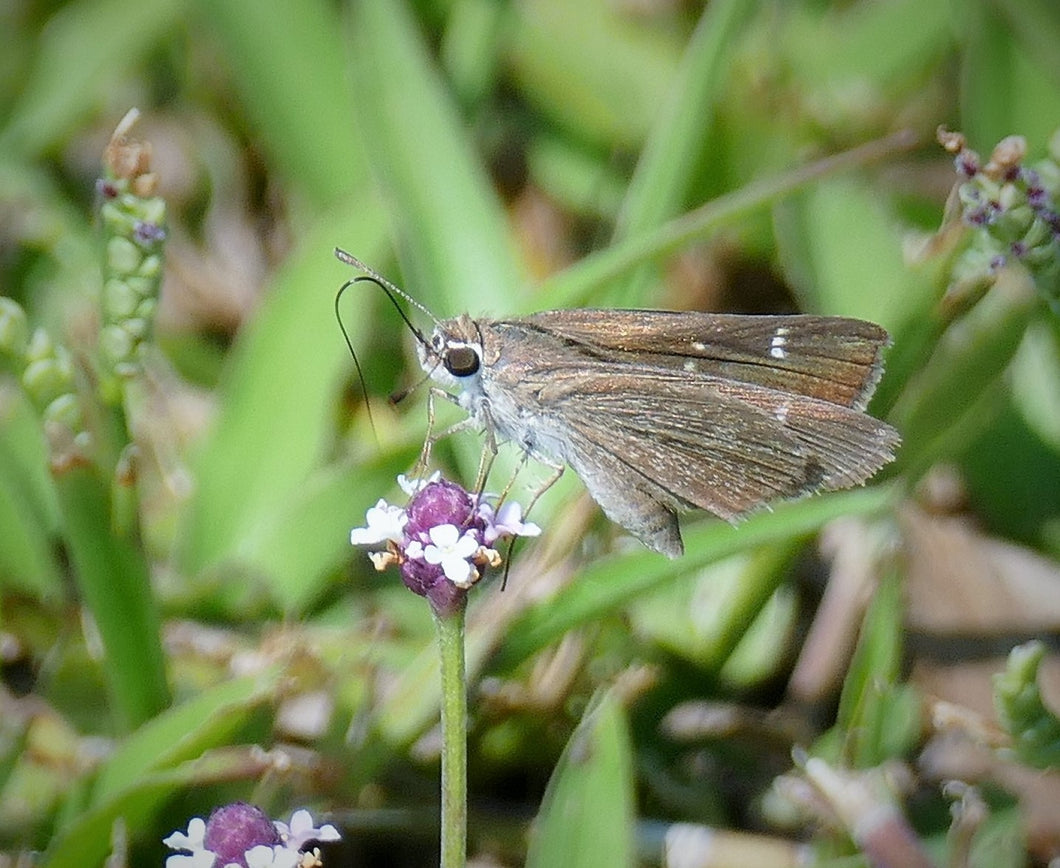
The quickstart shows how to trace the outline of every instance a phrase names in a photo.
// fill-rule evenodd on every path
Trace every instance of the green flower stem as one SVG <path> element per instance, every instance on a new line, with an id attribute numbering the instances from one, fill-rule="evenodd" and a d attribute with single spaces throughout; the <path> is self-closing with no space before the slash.
<path id="1" fill-rule="evenodd" d="M 441 868 L 462 868 L 466 863 L 467 817 L 467 689 L 464 650 L 465 620 L 465 606 L 461 605 L 451 613 L 434 613 L 439 645 L 442 690 L 441 721 L 443 742 L 441 772 Z"/>
<path id="2" fill-rule="evenodd" d="M 978 412 L 977 401 L 1008 367 L 1038 306 L 1036 295 L 1021 270 L 1011 269 L 1001 273 L 993 289 L 965 316 L 950 328 L 931 356 L 930 363 L 906 386 L 887 418 L 902 431 L 904 443 L 893 472 L 899 469 L 914 476 L 920 474 L 946 450 L 946 436 L 971 412 Z"/>

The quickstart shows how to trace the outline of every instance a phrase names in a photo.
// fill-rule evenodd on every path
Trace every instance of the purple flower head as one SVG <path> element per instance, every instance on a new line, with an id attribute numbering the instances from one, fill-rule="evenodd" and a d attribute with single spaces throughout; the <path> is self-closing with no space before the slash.
<path id="1" fill-rule="evenodd" d="M 174 832 L 163 841 L 169 848 L 180 852 L 166 858 L 166 868 L 303 868 L 323 865 L 318 848 L 308 848 L 310 842 L 339 841 L 340 835 L 334 826 L 327 824 L 319 828 L 314 826 L 312 816 L 306 810 L 298 810 L 292 815 L 290 824 L 272 820 L 257 807 L 239 801 L 214 810 L 207 821 L 195 817 L 189 823 L 187 832 Z"/>
<path id="2" fill-rule="evenodd" d="M 458 484 L 440 478 L 429 481 L 413 495 L 406 509 L 408 520 L 406 531 L 412 539 L 421 538 L 432 529 L 442 525 L 452 525 L 462 529 L 473 529 L 480 532 L 486 523 L 478 516 L 476 500 Z"/>
<path id="3" fill-rule="evenodd" d="M 216 855 L 223 865 L 235 864 L 247 868 L 245 854 L 257 846 L 271 847 L 282 843 L 280 836 L 269 817 L 260 808 L 243 802 L 237 802 L 214 809 L 207 821 L 204 838 L 204 846 Z"/>
<path id="4" fill-rule="evenodd" d="M 434 475 L 422 483 L 411 483 L 399 477 L 399 483 L 412 498 L 404 509 L 380 501 L 367 513 L 367 526 L 351 531 L 351 543 L 358 545 L 386 544 L 386 550 L 369 554 L 378 570 L 397 564 L 407 588 L 428 599 L 439 613 L 452 612 L 463 603 L 468 589 L 479 580 L 486 567 L 500 565 L 501 559 L 493 544 L 504 536 L 532 536 L 541 533 L 536 525 L 522 522 L 522 512 L 518 504 L 507 503 L 498 510 L 479 496 L 474 496 L 461 486 Z"/>

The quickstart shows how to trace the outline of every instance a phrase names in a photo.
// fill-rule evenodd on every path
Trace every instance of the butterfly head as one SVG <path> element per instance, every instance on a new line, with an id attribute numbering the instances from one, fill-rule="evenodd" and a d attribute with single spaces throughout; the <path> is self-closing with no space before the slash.
<path id="1" fill-rule="evenodd" d="M 458 318 L 442 322 L 434 330 L 428 342 L 420 343 L 418 348 L 421 366 L 438 382 L 467 391 L 477 391 L 483 359 L 483 341 L 480 326 L 465 313 Z"/>

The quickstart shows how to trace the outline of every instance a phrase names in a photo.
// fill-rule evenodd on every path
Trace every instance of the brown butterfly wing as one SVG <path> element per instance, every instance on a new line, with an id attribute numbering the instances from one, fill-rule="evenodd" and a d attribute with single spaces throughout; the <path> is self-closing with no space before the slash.
<path id="1" fill-rule="evenodd" d="M 569 423 L 568 459 L 607 514 L 651 547 L 673 556 L 681 552 L 675 510 L 699 506 L 730 521 L 769 502 L 862 483 L 891 459 L 899 437 L 891 427 L 855 410 L 821 400 L 713 378 L 700 378 L 693 382 L 672 377 L 578 372 L 576 389 L 557 376 L 555 392 L 542 392 L 543 403 L 559 402 Z"/>
<path id="2" fill-rule="evenodd" d="M 539 313 L 512 322 L 568 342 L 570 349 L 596 356 L 615 357 L 639 364 L 694 374 L 698 373 L 799 394 L 862 410 L 882 374 L 880 351 L 890 341 L 885 330 L 872 323 L 851 318 L 804 315 L 780 316 L 751 316 L 689 312 L 585 309 Z"/>

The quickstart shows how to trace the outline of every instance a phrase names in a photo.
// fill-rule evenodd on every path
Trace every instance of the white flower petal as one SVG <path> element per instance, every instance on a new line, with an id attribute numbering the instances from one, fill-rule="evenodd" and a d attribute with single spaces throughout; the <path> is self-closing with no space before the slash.
<path id="1" fill-rule="evenodd" d="M 351 531 L 351 545 L 375 545 L 389 540 L 399 544 L 405 540 L 404 528 L 408 520 L 407 512 L 401 507 L 391 505 L 380 499 L 376 505 L 367 510 L 366 519 L 367 527 L 355 528 Z"/>
<path id="2" fill-rule="evenodd" d="M 425 479 L 410 479 L 401 473 L 397 478 L 398 485 L 410 497 L 416 494 L 428 485 L 439 480 L 441 475 L 440 471 L 436 471 Z"/>
<path id="3" fill-rule="evenodd" d="M 301 856 L 297 848 L 293 849 L 285 847 L 281 845 L 276 845 L 273 849 L 271 868 L 296 868 L 300 863 Z"/>
<path id="4" fill-rule="evenodd" d="M 276 864 L 274 847 L 267 845 L 256 845 L 244 853 L 244 857 L 247 864 L 248 868 L 273 868 Z"/>
<path id="5" fill-rule="evenodd" d="M 541 532 L 540 527 L 531 522 L 523 523 L 522 518 L 522 506 L 516 502 L 510 501 L 502 506 L 496 515 L 495 524 L 501 533 L 506 533 L 516 536 L 538 536 Z"/>
<path id="6" fill-rule="evenodd" d="M 333 841 L 340 840 L 340 836 L 336 828 L 329 823 L 319 828 L 315 828 L 311 812 L 301 808 L 292 815 L 290 826 L 275 820 L 274 824 L 281 835 L 287 848 L 298 851 L 309 841 Z"/>
<path id="7" fill-rule="evenodd" d="M 475 572 L 471 563 L 462 557 L 447 553 L 440 561 L 445 577 L 459 587 L 469 587 L 473 582 L 472 577 Z"/>
<path id="8" fill-rule="evenodd" d="M 376 545 L 383 541 L 368 528 L 364 528 L 355 528 L 351 530 L 350 539 L 351 546 L 359 546 Z"/>
<path id="9" fill-rule="evenodd" d="M 428 530 L 428 535 L 432 543 L 437 547 L 443 549 L 448 549 L 456 544 L 460 536 L 459 528 L 455 525 L 451 524 L 436 525 Z"/>
<path id="10" fill-rule="evenodd" d="M 177 831 L 163 839 L 163 843 L 172 849 L 180 849 L 194 851 L 202 850 L 205 846 L 204 841 L 206 824 L 202 818 L 195 817 L 189 822 L 187 834 Z"/>
<path id="11" fill-rule="evenodd" d="M 199 850 L 191 855 L 181 854 L 176 854 L 168 856 L 165 864 L 165 868 L 214 868 L 216 860 L 215 854 L 210 851 L 204 850 Z"/>
<path id="12" fill-rule="evenodd" d="M 311 814 L 306 809 L 299 809 L 292 814 L 290 825 L 290 833 L 295 836 L 299 836 L 313 829 L 313 822 Z"/>
<path id="13" fill-rule="evenodd" d="M 479 541 L 473 531 L 467 530 L 464 534 L 450 549 L 453 554 L 463 558 L 469 558 L 476 553 L 480 545 Z"/>

